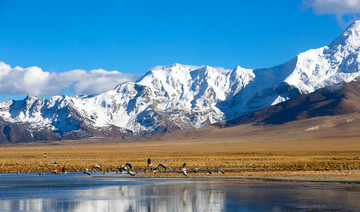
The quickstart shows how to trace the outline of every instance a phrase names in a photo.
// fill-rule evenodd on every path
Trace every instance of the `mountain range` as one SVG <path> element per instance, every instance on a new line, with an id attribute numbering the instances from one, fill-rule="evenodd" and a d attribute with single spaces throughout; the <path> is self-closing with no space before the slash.
<path id="1" fill-rule="evenodd" d="M 328 46 L 307 51 L 298 55 L 293 59 L 281 65 L 266 69 L 246 69 L 239 66 L 232 70 L 207 66 L 194 66 L 178 64 L 154 67 L 135 82 L 128 82 L 118 85 L 113 90 L 97 95 L 65 96 L 55 96 L 45 99 L 28 95 L 24 100 L 8 100 L 0 103 L 0 143 L 12 143 L 42 140 L 77 139 L 96 137 L 118 137 L 151 135 L 186 129 L 195 129 L 220 122 L 222 126 L 232 126 L 236 124 L 255 122 L 260 122 L 268 124 L 279 124 L 304 118 L 326 115 L 336 115 L 341 113 L 358 111 L 357 104 L 350 106 L 346 104 L 346 99 L 359 98 L 360 88 L 357 81 L 345 86 L 341 84 L 356 81 L 360 75 L 360 21 L 356 21 Z"/>

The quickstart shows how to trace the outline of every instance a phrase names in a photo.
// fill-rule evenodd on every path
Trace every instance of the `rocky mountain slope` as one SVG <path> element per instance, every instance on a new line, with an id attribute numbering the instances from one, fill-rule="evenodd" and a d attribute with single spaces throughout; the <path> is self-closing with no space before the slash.
<path id="1" fill-rule="evenodd" d="M 257 69 L 253 70 L 237 67 L 233 70 L 206 66 L 200 67 L 176 64 L 169 66 L 161 66 L 153 68 L 137 81 L 121 84 L 112 90 L 101 94 L 90 96 L 85 95 L 72 97 L 66 96 L 55 96 L 48 99 L 41 99 L 29 95 L 23 100 L 8 100 L 0 104 L 0 116 L 3 120 L 2 125 L 16 124 L 23 127 L 33 140 L 38 140 L 33 136 L 38 132 L 44 132 L 52 134 L 53 138 L 67 138 L 68 134 L 72 138 L 82 138 L 94 136 L 106 136 L 124 134 L 142 135 L 165 132 L 182 129 L 199 128 L 206 125 L 233 119 L 268 106 L 277 104 L 299 95 L 311 93 L 322 88 L 340 83 L 353 81 L 360 76 L 360 20 L 351 25 L 336 39 L 328 46 L 303 52 L 293 59 L 279 66 L 267 69 Z M 2 134 L 6 134 L 7 130 L 2 130 Z"/>
<path id="2" fill-rule="evenodd" d="M 217 124 L 219 126 L 227 126 L 227 127 L 250 123 L 257 124 L 255 123 L 278 125 L 294 121 L 308 119 L 318 117 L 331 116 L 346 115 L 353 114 L 352 120 L 360 115 L 360 81 L 356 80 L 348 83 L 343 83 L 323 88 L 309 94 L 303 94 L 281 103 L 261 109 L 257 111 L 244 115 L 232 120 Z"/>

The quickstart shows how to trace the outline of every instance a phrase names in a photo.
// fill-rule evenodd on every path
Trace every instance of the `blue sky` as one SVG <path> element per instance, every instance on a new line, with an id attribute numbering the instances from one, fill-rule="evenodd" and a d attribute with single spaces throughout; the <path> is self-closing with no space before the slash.
<path id="1" fill-rule="evenodd" d="M 0 61 L 9 65 L 2 69 L 10 68 L 12 72 L 15 66 L 23 67 L 12 79 L 24 77 L 21 73 L 27 73 L 32 76 L 21 83 L 11 82 L 7 79 L 7 85 L 2 84 L 0 70 L 0 94 L 2 99 L 19 96 L 29 93 L 34 95 L 43 96 L 66 93 L 71 94 L 103 92 L 102 83 L 109 85 L 108 78 L 117 79 L 116 83 L 134 79 L 154 66 L 177 63 L 195 65 L 207 65 L 232 69 L 239 65 L 245 68 L 264 68 L 280 64 L 309 49 L 327 45 L 341 33 L 348 22 L 357 18 L 360 6 L 357 0 L 279 0 L 275 1 L 263 0 L 258 1 L 228 0 L 217 1 L 211 0 L 178 0 L 98 1 L 84 0 L 70 1 L 26 0 L 22 1 L 0 0 Z M 48 88 L 49 78 L 58 78 L 56 82 L 51 81 L 53 88 Z M 96 91 L 90 83 L 95 82 L 101 89 Z M 40 80 L 38 84 L 33 85 L 31 79 Z M 56 83 L 67 85 L 60 88 L 56 88 Z M 41 68 L 41 70 L 27 69 L 34 66 Z M 80 79 L 88 81 L 82 83 Z M 11 86 L 18 88 L 11 90 Z M 25 83 L 25 88 L 20 86 Z"/>

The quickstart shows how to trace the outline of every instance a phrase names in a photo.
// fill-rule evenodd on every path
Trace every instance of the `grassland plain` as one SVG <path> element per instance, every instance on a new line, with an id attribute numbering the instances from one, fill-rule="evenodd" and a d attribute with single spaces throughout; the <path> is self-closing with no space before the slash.
<path id="1" fill-rule="evenodd" d="M 183 177 L 178 170 L 183 163 L 187 163 L 189 176 L 196 177 L 211 176 L 206 172 L 211 169 L 213 177 L 244 177 L 248 178 L 285 177 L 309 177 L 350 178 L 360 180 L 360 138 L 356 135 L 349 137 L 323 137 L 284 141 L 269 141 L 237 142 L 232 139 L 223 141 L 222 138 L 206 139 L 191 139 L 167 141 L 146 141 L 122 143 L 116 140 L 103 143 L 89 140 L 75 141 L 60 142 L 6 146 L 0 147 L 0 172 L 49 172 L 55 170 L 60 171 L 64 167 L 69 171 L 81 171 L 86 168 L 90 169 L 96 164 L 100 165 L 102 170 L 116 171 L 121 164 L 132 162 L 135 171 L 142 171 L 147 169 L 147 159 L 151 158 L 154 165 L 164 163 L 170 168 L 165 172 L 160 171 L 156 174 L 150 174 L 140 175 L 144 177 Z M 191 173 L 192 168 L 199 168 L 204 171 L 198 173 Z M 225 175 L 217 172 L 221 169 L 226 170 Z M 43 157 L 44 153 L 47 153 L 47 158 Z"/>

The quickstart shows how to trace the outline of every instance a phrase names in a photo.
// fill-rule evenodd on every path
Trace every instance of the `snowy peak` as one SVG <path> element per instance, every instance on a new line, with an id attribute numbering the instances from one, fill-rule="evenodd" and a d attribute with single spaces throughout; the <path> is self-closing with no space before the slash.
<path id="1" fill-rule="evenodd" d="M 85 95 L 72 97 L 64 96 L 55 96 L 48 99 L 41 99 L 28 95 L 24 100 L 16 101 L 11 100 L 0 103 L 0 117 L 10 123 L 20 123 L 28 125 L 34 131 L 41 128 L 63 133 L 83 131 L 86 135 L 90 129 L 101 131 L 108 129 L 115 129 L 119 132 L 128 133 L 139 135 L 183 129 L 196 128 L 226 120 L 230 120 L 268 106 L 277 104 L 293 98 L 301 94 L 311 93 L 322 88 L 340 83 L 352 81 L 360 77 L 360 21 L 356 21 L 345 30 L 331 45 L 301 53 L 293 59 L 280 65 L 265 69 L 246 69 L 239 66 L 232 70 L 208 66 L 196 66 L 177 64 L 166 66 L 158 66 L 151 69 L 137 81 L 120 84 L 114 89 L 98 95 L 89 96 Z M 0 63 L 0 67 L 7 67 L 5 63 Z"/>
<path id="2" fill-rule="evenodd" d="M 349 25 L 343 33 L 336 39 L 332 42 L 330 46 L 331 48 L 335 48 L 341 46 L 346 46 L 351 47 L 354 49 L 358 49 L 360 46 L 360 20 L 358 20 Z"/>
<path id="3" fill-rule="evenodd" d="M 192 66 L 177 64 L 170 66 L 155 67 L 142 77 L 136 84 L 147 86 L 160 92 L 165 92 L 164 96 L 176 97 L 187 97 L 189 93 L 197 95 L 202 93 L 204 94 L 210 90 L 214 91 L 217 96 L 216 98 L 224 100 L 225 98 L 225 92 L 229 90 L 229 76 L 231 76 L 231 70 L 206 66 L 199 67 L 197 66 Z M 238 70 L 234 70 L 234 73 L 241 72 Z M 232 80 L 236 80 L 234 76 Z M 238 68 L 243 71 L 244 69 Z"/>
<path id="4" fill-rule="evenodd" d="M 303 93 L 310 93 L 324 87 L 343 82 L 348 82 L 352 81 L 360 76 L 360 30 L 360 21 L 356 21 L 347 28 L 338 38 L 334 40 L 330 46 L 326 46 L 318 49 L 313 49 L 305 52 L 298 55 L 295 67 L 291 72 L 285 81 L 289 84 L 298 87 Z"/>

